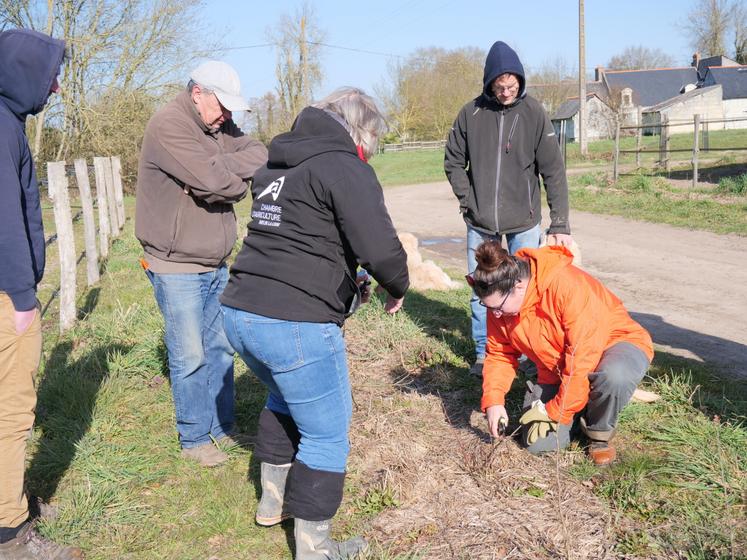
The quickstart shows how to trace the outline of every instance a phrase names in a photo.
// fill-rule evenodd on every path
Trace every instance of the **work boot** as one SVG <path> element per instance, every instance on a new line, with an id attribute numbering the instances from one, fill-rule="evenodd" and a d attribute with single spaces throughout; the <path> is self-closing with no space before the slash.
<path id="1" fill-rule="evenodd" d="M 84 558 L 82 551 L 78 548 L 59 545 L 41 536 L 31 527 L 31 523 L 26 523 L 24 527 L 19 531 L 15 538 L 0 544 L 0 559 L 5 560 L 80 560 Z"/>
<path id="2" fill-rule="evenodd" d="M 261 462 L 261 485 L 262 493 L 255 517 L 256 523 L 262 526 L 272 526 L 291 516 L 283 511 L 283 504 L 287 478 L 289 472 L 291 467 L 291 463 L 283 465 L 275 465 L 265 462 Z"/>
<path id="3" fill-rule="evenodd" d="M 347 560 L 354 559 L 358 554 L 367 550 L 368 546 L 366 541 L 361 537 L 357 537 L 341 542 L 334 541 L 329 537 L 331 524 L 331 520 L 317 521 L 309 521 L 295 518 L 294 534 L 296 549 L 295 560 Z"/>
<path id="4" fill-rule="evenodd" d="M 616 457 L 616 451 L 614 447 L 607 442 L 592 441 L 588 451 L 590 457 L 596 466 L 606 466 L 615 461 Z"/>
<path id="5" fill-rule="evenodd" d="M 194 461 L 204 467 L 214 467 L 228 460 L 229 456 L 225 453 L 217 448 L 211 443 L 209 443 L 190 448 L 182 449 L 182 455 L 183 457 Z"/>
<path id="6" fill-rule="evenodd" d="M 476 360 L 471 366 L 469 371 L 471 375 L 482 378 L 483 374 L 483 368 L 485 357 L 480 355 Z"/>

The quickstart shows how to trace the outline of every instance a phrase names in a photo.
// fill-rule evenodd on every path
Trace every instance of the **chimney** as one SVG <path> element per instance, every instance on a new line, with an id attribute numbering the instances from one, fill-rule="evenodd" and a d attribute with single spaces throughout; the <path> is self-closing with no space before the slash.
<path id="1" fill-rule="evenodd" d="M 693 55 L 691 65 L 697 69 L 699 65 L 700 61 L 700 53 L 696 51 Z"/>
<path id="2" fill-rule="evenodd" d="M 602 66 L 596 66 L 595 69 L 595 81 L 598 82 L 602 80 L 602 76 L 604 73 L 604 67 Z"/>

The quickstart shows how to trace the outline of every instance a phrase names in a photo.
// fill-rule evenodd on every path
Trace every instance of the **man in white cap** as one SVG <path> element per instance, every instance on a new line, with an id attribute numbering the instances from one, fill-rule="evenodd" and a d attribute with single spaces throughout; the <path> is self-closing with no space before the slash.
<path id="1" fill-rule="evenodd" d="M 151 118 L 146 128 L 138 171 L 135 232 L 145 251 L 141 263 L 150 281 L 165 324 L 165 337 L 178 432 L 183 456 L 206 466 L 216 466 L 229 458 L 216 444 L 229 447 L 235 443 L 230 437 L 234 424 L 233 351 L 225 335 L 219 300 L 228 278 L 226 263 L 237 237 L 237 224 L 232 206 L 247 194 L 247 181 L 267 159 L 267 150 L 261 143 L 246 136 L 232 121 L 232 112 L 250 110 L 241 94 L 239 77 L 232 67 L 223 62 L 207 61 L 191 72 L 187 88 Z"/>

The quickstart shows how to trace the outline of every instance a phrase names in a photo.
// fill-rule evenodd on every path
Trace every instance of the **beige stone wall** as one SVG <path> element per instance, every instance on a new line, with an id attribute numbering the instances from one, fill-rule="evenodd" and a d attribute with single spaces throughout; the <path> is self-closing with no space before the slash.
<path id="1" fill-rule="evenodd" d="M 592 97 L 587 103 L 587 123 L 588 127 L 587 132 L 587 140 L 609 139 L 614 137 L 615 130 L 614 119 L 614 114 L 610 108 L 596 97 Z M 574 130 L 575 137 L 574 142 L 578 142 L 579 118 L 578 112 L 573 118 Z"/>
<path id="2" fill-rule="evenodd" d="M 733 99 L 731 100 L 723 100 L 723 106 L 724 118 L 743 118 L 743 120 L 733 122 L 725 123 L 725 128 L 735 129 L 740 128 L 747 128 L 747 99 Z"/>
<path id="3" fill-rule="evenodd" d="M 724 110 L 721 95 L 721 87 L 715 89 L 674 104 L 666 108 L 661 110 L 662 117 L 666 116 L 672 122 L 692 121 L 695 114 L 701 114 L 701 120 L 723 119 L 724 115 Z M 717 130 L 723 128 L 723 124 L 719 123 L 710 125 L 710 130 Z M 676 132 L 684 131 L 684 127 L 678 127 L 672 132 Z"/>

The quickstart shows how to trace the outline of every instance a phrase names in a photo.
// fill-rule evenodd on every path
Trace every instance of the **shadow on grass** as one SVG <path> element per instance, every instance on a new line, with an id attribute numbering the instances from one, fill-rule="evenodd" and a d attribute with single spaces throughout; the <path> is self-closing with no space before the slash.
<path id="1" fill-rule="evenodd" d="M 77 320 L 83 320 L 90 314 L 94 311 L 98 303 L 99 298 L 101 289 L 100 287 L 96 287 L 91 289 L 87 292 L 85 301 L 83 305 L 78 309 L 77 316 Z"/>
<path id="2" fill-rule="evenodd" d="M 632 317 L 650 332 L 655 343 L 673 348 L 686 350 L 697 356 L 702 362 L 690 359 L 688 363 L 696 369 L 707 368 L 720 373 L 725 377 L 747 377 L 747 345 L 741 343 L 679 327 L 666 322 L 658 315 L 642 313 L 631 313 Z"/>
<path id="3" fill-rule="evenodd" d="M 78 442 L 84 437 L 90 427 L 100 386 L 109 375 L 108 356 L 113 353 L 127 353 L 132 347 L 121 345 L 108 345 L 97 348 L 74 361 L 69 358 L 73 348 L 72 342 L 66 341 L 55 346 L 49 354 L 38 390 L 38 400 L 35 425 L 42 432 L 28 471 L 27 482 L 31 494 L 40 497 L 46 502 L 55 494 L 60 481 L 75 457 Z"/>
<path id="4" fill-rule="evenodd" d="M 698 176 L 699 182 L 718 183 L 723 178 L 737 176 L 747 172 L 747 163 L 741 162 L 725 164 L 700 168 Z M 657 175 L 666 176 L 671 179 L 684 180 L 692 179 L 692 168 L 674 170 L 668 173 L 657 173 Z"/>

